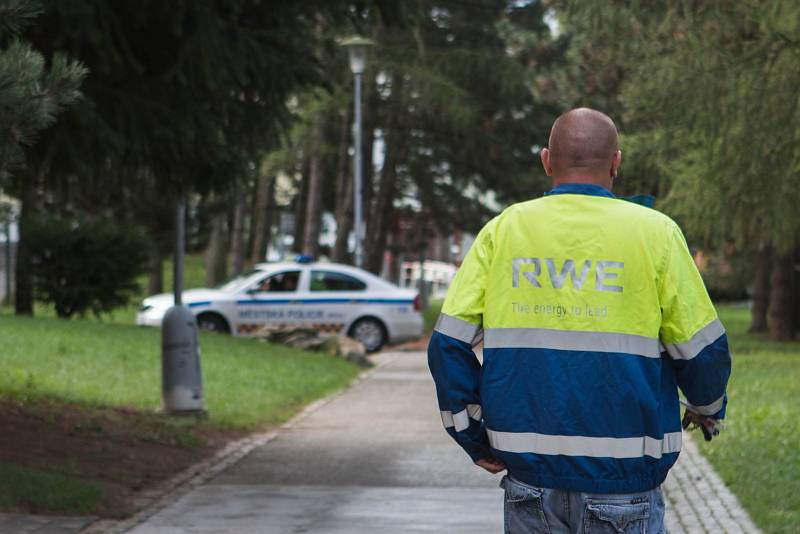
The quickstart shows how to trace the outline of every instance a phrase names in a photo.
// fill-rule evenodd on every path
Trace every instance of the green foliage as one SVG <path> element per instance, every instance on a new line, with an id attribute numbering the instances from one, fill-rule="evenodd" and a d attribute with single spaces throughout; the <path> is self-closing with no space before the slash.
<path id="1" fill-rule="evenodd" d="M 800 4 L 787 0 L 765 4 L 751 0 L 736 2 L 685 2 L 677 0 L 655 4 L 606 0 L 597 2 L 566 1 L 565 16 L 575 34 L 595 47 L 597 63 L 583 65 L 600 72 L 614 70 L 619 73 L 616 91 L 626 133 L 634 143 L 633 167 L 644 176 L 634 177 L 655 188 L 669 180 L 665 202 L 660 206 L 687 226 L 689 237 L 719 246 L 731 242 L 743 249 L 761 243 L 772 246 L 780 255 L 794 250 L 800 225 L 795 208 L 800 200 L 796 177 L 800 163 L 800 131 L 796 128 L 800 115 L 796 92 L 800 79 L 796 66 L 800 49 Z"/>
<path id="2" fill-rule="evenodd" d="M 52 217 L 43 217 L 31 222 L 29 237 L 34 266 L 34 274 L 37 296 L 41 301 L 52 304 L 58 317 L 69 318 L 76 314 L 83 315 L 89 311 L 97 315 L 123 305 L 139 290 L 135 278 L 143 271 L 146 258 L 147 239 L 140 231 L 103 219 L 63 219 Z"/>
<path id="3" fill-rule="evenodd" d="M 44 57 L 27 43 L 18 39 L 17 35 L 41 10 L 40 2 L 31 0 L 1 0 L 0 5 L 0 40 L 3 44 L 0 50 L 0 178 L 22 161 L 23 147 L 31 145 L 37 133 L 53 123 L 58 112 L 67 106 L 74 104 L 80 95 L 79 87 L 87 71 L 80 63 L 69 59 L 62 54 L 54 54 L 48 68 Z"/>
<path id="4" fill-rule="evenodd" d="M 547 181 L 532 150 L 533 145 L 545 145 L 551 122 L 559 114 L 552 101 L 532 90 L 526 78 L 529 65 L 550 67 L 560 60 L 544 18 L 545 7 L 539 2 L 525 4 L 498 0 L 484 3 L 421 2 L 409 18 L 410 31 L 384 34 L 377 53 L 383 52 L 391 70 L 403 76 L 403 98 L 387 100 L 388 113 L 396 116 L 397 144 L 401 145 L 400 193 L 422 204 L 444 229 L 457 227 L 477 230 L 503 203 L 527 199 L 545 190 Z M 390 86 L 381 91 L 394 91 Z"/>
<path id="5" fill-rule="evenodd" d="M 800 426 L 797 415 L 797 407 L 800 403 L 800 394 L 796 385 L 800 377 L 800 343 L 772 342 L 759 335 L 746 334 L 749 323 L 749 310 L 744 307 L 720 307 L 720 316 L 728 331 L 730 346 L 735 355 L 731 382 L 728 392 L 730 400 L 726 418 L 728 427 L 719 438 L 709 443 L 696 440 L 724 481 L 736 494 L 755 522 L 766 534 L 787 534 L 795 532 L 800 521 Z"/>
<path id="6" fill-rule="evenodd" d="M 90 514 L 104 499 L 103 490 L 98 486 L 60 474 L 36 469 L 0 464 L 0 509 L 7 511 L 15 511 L 32 513 L 41 512 L 67 512 L 75 514 Z"/>
<path id="7" fill-rule="evenodd" d="M 426 212 L 445 231 L 455 227 L 476 230 L 504 203 L 530 198 L 546 189 L 547 182 L 531 147 L 545 144 L 550 125 L 558 113 L 551 93 L 532 91 L 527 76 L 533 66 L 556 71 L 563 57 L 543 19 L 546 8 L 541 2 L 522 3 L 508 0 L 477 2 L 445 2 L 434 0 L 417 0 L 398 3 L 375 2 L 377 9 L 355 9 L 355 27 L 375 41 L 364 78 L 366 131 L 375 130 L 382 161 L 374 161 L 374 169 L 366 168 L 368 216 L 373 212 L 390 220 L 395 209 Z M 270 168 L 294 175 L 302 171 L 302 157 L 310 151 L 327 155 L 331 145 L 312 146 L 308 144 L 314 119 L 322 112 L 328 124 L 338 124 L 340 110 L 352 107 L 352 81 L 343 50 L 322 49 L 330 91 L 301 95 L 296 111 L 298 121 L 288 148 L 269 156 Z M 324 26 L 325 33 L 349 34 L 350 27 Z M 332 176 L 336 162 L 330 158 L 326 166 Z M 333 195 L 328 195 L 327 209 L 333 209 Z M 370 164 L 370 147 L 366 147 L 365 164 Z M 375 227 L 379 233 L 390 229 Z"/>
<path id="8" fill-rule="evenodd" d="M 316 48 L 316 26 L 323 20 L 347 15 L 349 4 L 316 0 L 293 2 L 238 0 L 196 0 L 117 2 L 43 0 L 44 14 L 22 35 L 55 66 L 63 52 L 77 58 L 91 70 L 82 87 L 83 99 L 48 130 L 27 157 L 37 190 L 26 196 L 19 180 L 11 192 L 22 199 L 34 215 L 36 197 L 48 199 L 58 212 L 117 217 L 138 222 L 151 236 L 150 250 L 157 258 L 171 248 L 171 219 L 177 196 L 229 192 L 253 176 L 260 153 L 278 144 L 289 123 L 288 105 L 294 93 L 306 87 L 324 84 Z M 27 284 L 16 291 L 25 300 Z"/>
<path id="9" fill-rule="evenodd" d="M 63 321 L 50 317 L 35 318 L 0 316 L 0 338 L 4 340 L 4 350 L 0 351 L 0 396 L 28 400 L 46 398 L 73 402 L 89 406 L 121 406 L 151 411 L 160 408 L 160 329 L 127 325 L 104 324 L 88 320 Z M 248 429 L 283 423 L 306 404 L 344 386 L 358 374 L 359 368 L 338 358 L 226 335 L 201 332 L 202 361 L 206 405 L 210 415 L 208 423 L 214 427 Z"/>
<path id="10" fill-rule="evenodd" d="M 40 1 L 36 0 L 3 0 L 0 4 L 0 36 L 5 37 L 10 35 L 15 36 L 36 17 L 41 14 L 42 8 Z"/>
<path id="11" fill-rule="evenodd" d="M 132 3 L 46 0 L 46 12 L 26 36 L 48 55 L 63 50 L 84 62 L 93 72 L 84 85 L 84 101 L 48 133 L 53 163 L 48 182 L 63 182 L 70 174 L 77 174 L 83 187 L 70 187 L 67 198 L 91 210 L 98 198 L 135 211 L 121 190 L 137 197 L 173 195 L 183 192 L 226 191 L 247 173 L 260 151 L 276 144 L 288 118 L 287 104 L 293 92 L 304 86 L 323 83 L 314 46 L 316 17 L 344 11 L 345 6 L 318 1 L 305 2 L 181 0 L 169 3 L 153 0 Z"/>

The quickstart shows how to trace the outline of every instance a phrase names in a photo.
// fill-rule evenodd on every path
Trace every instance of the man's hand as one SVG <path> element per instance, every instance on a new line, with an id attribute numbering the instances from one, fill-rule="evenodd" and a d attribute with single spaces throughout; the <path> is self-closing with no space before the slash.
<path id="1" fill-rule="evenodd" d="M 701 415 L 686 408 L 682 422 L 682 428 L 691 430 L 698 427 L 702 430 L 705 441 L 711 441 L 713 437 L 719 435 L 718 420 Z"/>
<path id="2" fill-rule="evenodd" d="M 498 459 L 492 456 L 485 458 L 481 459 L 475 462 L 475 466 L 476 465 L 482 468 L 492 474 L 496 474 L 506 469 L 506 465 Z"/>

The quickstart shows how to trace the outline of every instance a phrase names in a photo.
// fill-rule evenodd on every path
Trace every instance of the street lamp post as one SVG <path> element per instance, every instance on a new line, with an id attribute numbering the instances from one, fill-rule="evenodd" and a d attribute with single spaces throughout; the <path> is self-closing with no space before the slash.
<path id="1" fill-rule="evenodd" d="M 174 306 L 183 306 L 182 296 L 183 290 L 183 284 L 185 248 L 185 220 L 186 212 L 185 199 L 182 198 L 178 200 L 175 213 L 175 243 L 173 273 L 173 284 Z"/>
<path id="2" fill-rule="evenodd" d="M 350 68 L 354 76 L 354 118 L 355 128 L 354 143 L 355 147 L 354 154 L 354 224 L 355 246 L 355 262 L 357 267 L 363 267 L 363 239 L 364 235 L 363 220 L 363 179 L 362 156 L 362 126 L 361 105 L 362 79 L 366 64 L 366 56 L 367 48 L 373 44 L 371 40 L 360 37 L 352 37 L 345 40 L 340 43 L 348 49 L 349 55 Z"/>
<path id="3" fill-rule="evenodd" d="M 162 399 L 164 411 L 169 414 L 200 415 L 205 414 L 199 346 L 197 321 L 191 311 L 183 305 L 182 297 L 183 289 L 183 271 L 185 243 L 185 221 L 186 207 L 185 198 L 178 199 L 175 216 L 174 293 L 174 305 L 165 314 L 162 321 Z"/>

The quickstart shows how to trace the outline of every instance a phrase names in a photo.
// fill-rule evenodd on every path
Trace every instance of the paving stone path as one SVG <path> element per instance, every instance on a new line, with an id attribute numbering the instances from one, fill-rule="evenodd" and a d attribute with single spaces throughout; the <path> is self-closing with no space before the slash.
<path id="1" fill-rule="evenodd" d="M 663 487 L 667 508 L 666 526 L 670 534 L 690 533 L 705 534 L 727 533 L 734 534 L 757 534 L 761 531 L 755 526 L 736 498 L 724 484 L 706 459 L 700 454 L 696 445 L 684 434 L 682 450 L 676 465 L 671 471 Z M 719 446 L 725 446 L 722 441 Z"/>
<path id="2" fill-rule="evenodd" d="M 229 458 L 208 463 L 203 473 L 184 479 L 181 487 L 127 522 L 98 522 L 87 528 L 64 520 L 60 531 L 57 521 L 52 522 L 53 530 L 5 530 L 4 520 L 25 521 L 19 516 L 0 516 L 0 532 L 131 532 L 135 534 L 182 534 L 231 533 L 264 534 L 303 533 L 341 534 L 394 533 L 423 533 L 484 534 L 502 531 L 502 492 L 497 486 L 500 479 L 475 468 L 442 430 L 424 354 L 419 352 L 381 354 L 376 359 L 380 365 L 350 389 L 309 411 L 280 430 L 229 448 Z M 667 508 L 667 526 L 671 534 L 718 533 L 759 533 L 751 520 L 689 439 L 685 439 L 680 459 L 664 486 Z"/>
<path id="3" fill-rule="evenodd" d="M 15 514 L 0 514 L 0 533 L 7 534 L 72 534 L 80 531 L 95 521 L 95 518 L 87 517 L 70 517 L 23 515 Z"/>

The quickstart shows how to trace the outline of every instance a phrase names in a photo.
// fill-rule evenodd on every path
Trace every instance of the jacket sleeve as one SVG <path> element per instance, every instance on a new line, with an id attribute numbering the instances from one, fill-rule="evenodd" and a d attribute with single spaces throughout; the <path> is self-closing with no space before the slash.
<path id="1" fill-rule="evenodd" d="M 662 316 L 660 338 L 676 371 L 677 382 L 687 401 L 698 413 L 719 418 L 724 417 L 727 402 L 726 389 L 731 370 L 731 356 L 729 351 L 726 332 L 707 293 L 703 281 L 691 255 L 681 230 L 673 222 L 669 231 L 665 268 L 660 282 L 659 295 Z"/>
<path id="2" fill-rule="evenodd" d="M 488 438 L 482 421 L 479 385 L 481 372 L 481 366 L 473 350 L 482 338 L 482 323 L 486 282 L 492 255 L 492 233 L 495 221 L 490 221 L 479 234 L 456 275 L 450 287 L 428 347 L 428 364 L 436 385 L 436 390 L 442 421 L 446 430 L 474 461 L 490 456 Z"/>

